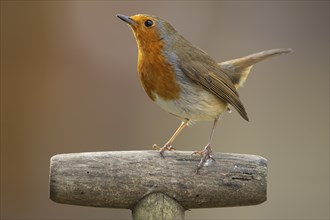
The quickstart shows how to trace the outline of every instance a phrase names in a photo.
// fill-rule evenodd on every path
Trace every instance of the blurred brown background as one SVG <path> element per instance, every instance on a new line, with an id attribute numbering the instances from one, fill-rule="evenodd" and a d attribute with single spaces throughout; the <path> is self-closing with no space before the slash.
<path id="1" fill-rule="evenodd" d="M 225 115 L 218 126 L 214 140 L 214 151 L 254 154 L 266 157 L 269 162 L 268 183 L 268 201 L 259 206 L 194 210 L 186 212 L 186 219 L 257 219 L 329 219 L 329 1 L 205 1 L 159 2 L 145 1 L 141 2 L 37 1 L 1 1 L 1 219 L 130 219 L 130 210 L 107 209 L 72 206 L 53 203 L 48 197 L 48 174 L 50 157 L 56 154 L 74 152 L 126 150 L 140 150 L 149 149 L 155 143 L 162 145 L 177 127 L 180 122 L 152 103 L 143 91 L 136 73 L 137 49 L 132 32 L 123 22 L 116 18 L 117 13 L 127 14 L 146 13 L 156 15 L 167 20 L 185 37 L 219 61 L 223 61 L 267 49 L 287 47 L 294 48 L 294 53 L 273 58 L 255 66 L 244 88 L 239 91 L 249 114 L 251 123 L 244 122 L 236 112 Z M 175 145 L 179 150 L 195 150 L 206 144 L 213 122 L 201 122 L 184 131 L 178 138 Z"/>

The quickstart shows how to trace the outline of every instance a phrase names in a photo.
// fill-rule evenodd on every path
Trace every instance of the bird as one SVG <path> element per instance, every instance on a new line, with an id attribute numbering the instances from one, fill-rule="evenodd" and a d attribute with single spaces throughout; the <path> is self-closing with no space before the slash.
<path id="1" fill-rule="evenodd" d="M 193 154 L 198 154 L 202 157 L 197 167 L 197 172 L 203 167 L 207 160 L 213 159 L 212 144 L 212 140 L 216 126 L 221 115 L 226 111 L 230 111 L 230 107 L 235 108 L 242 118 L 249 122 L 248 115 L 237 91 L 245 82 L 253 65 L 258 62 L 274 55 L 288 53 L 292 51 L 290 48 L 272 49 L 252 54 L 248 56 L 219 63 L 217 62 L 205 52 L 194 45 L 176 31 L 174 27 L 166 21 L 156 16 L 145 14 L 138 14 L 131 16 L 117 14 L 117 17 L 128 24 L 132 30 L 135 37 L 138 49 L 138 54 L 137 71 L 143 87 L 150 99 L 164 110 L 177 118 L 181 120 L 181 124 L 167 142 L 159 150 L 160 155 L 164 158 L 165 151 L 175 150 L 173 143 L 180 132 L 186 127 L 198 121 L 213 121 L 212 129 L 206 146 L 201 151 L 194 151 Z"/>

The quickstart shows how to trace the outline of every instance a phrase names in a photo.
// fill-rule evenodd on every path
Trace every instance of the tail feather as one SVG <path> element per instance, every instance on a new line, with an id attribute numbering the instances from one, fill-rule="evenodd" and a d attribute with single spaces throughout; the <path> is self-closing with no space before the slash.
<path id="1" fill-rule="evenodd" d="M 272 50 L 261 51 L 263 52 L 256 53 L 240 58 L 227 61 L 219 63 L 220 67 L 230 78 L 234 84 L 236 88 L 242 87 L 246 80 L 250 72 L 250 71 L 254 64 L 267 58 L 271 57 L 275 55 L 283 54 L 292 52 L 292 49 L 270 49 Z"/>

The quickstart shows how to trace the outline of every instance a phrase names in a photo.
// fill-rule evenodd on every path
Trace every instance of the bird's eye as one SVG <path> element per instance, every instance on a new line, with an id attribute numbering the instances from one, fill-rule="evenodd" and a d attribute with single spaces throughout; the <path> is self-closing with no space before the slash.
<path id="1" fill-rule="evenodd" d="M 146 27 L 151 27 L 153 25 L 153 21 L 148 19 L 148 20 L 145 21 L 144 24 Z"/>

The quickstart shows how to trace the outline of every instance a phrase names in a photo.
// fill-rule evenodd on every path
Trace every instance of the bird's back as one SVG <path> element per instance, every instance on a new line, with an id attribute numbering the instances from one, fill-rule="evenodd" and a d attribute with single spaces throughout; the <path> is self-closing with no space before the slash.
<path id="1" fill-rule="evenodd" d="M 219 65 L 207 54 L 203 51 L 193 45 L 183 37 L 179 36 L 177 39 L 173 39 L 172 46 L 170 49 L 176 55 L 171 55 L 177 57 L 177 69 L 183 73 L 192 81 L 196 84 L 203 87 L 206 91 L 211 93 L 217 97 L 221 101 L 227 104 L 233 105 L 240 114 L 244 119 L 248 120 L 248 116 L 242 103 L 239 98 L 239 96 L 233 83 L 226 73 L 222 71 Z"/>

